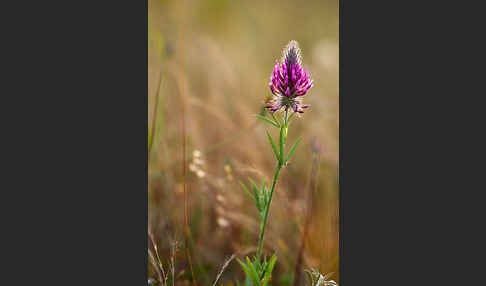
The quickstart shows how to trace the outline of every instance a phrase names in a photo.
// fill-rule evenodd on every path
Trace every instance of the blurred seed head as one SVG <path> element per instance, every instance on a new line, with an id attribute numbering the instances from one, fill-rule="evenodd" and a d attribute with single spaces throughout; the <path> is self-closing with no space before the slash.
<path id="1" fill-rule="evenodd" d="M 228 220 L 222 217 L 219 217 L 217 220 L 218 225 L 223 228 L 225 228 L 229 226 L 230 224 Z"/>
<path id="2" fill-rule="evenodd" d="M 226 171 L 226 176 L 227 180 L 231 182 L 232 181 L 233 181 L 232 171 L 231 166 L 226 164 L 224 167 L 225 173 Z"/>
<path id="3" fill-rule="evenodd" d="M 227 173 L 231 173 L 231 171 L 232 171 L 230 166 L 229 165 L 225 165 L 224 168 L 225 172 Z"/>
<path id="4" fill-rule="evenodd" d="M 201 157 L 201 152 L 198 150 L 194 150 L 193 153 L 192 161 L 189 165 L 189 170 L 194 173 L 195 173 L 198 178 L 203 178 L 206 176 L 206 172 L 204 171 L 202 167 L 205 165 L 204 161 Z"/>
<path id="5" fill-rule="evenodd" d="M 194 150 L 193 153 L 193 157 L 196 158 L 200 158 L 201 156 L 201 152 L 198 150 Z"/>
<path id="6" fill-rule="evenodd" d="M 224 203 L 226 201 L 224 197 L 222 195 L 218 194 L 216 197 L 216 200 L 221 203 Z"/>
<path id="7" fill-rule="evenodd" d="M 196 174 L 199 178 L 203 178 L 207 175 L 206 174 L 205 172 L 201 170 L 197 170 L 196 173 Z"/>

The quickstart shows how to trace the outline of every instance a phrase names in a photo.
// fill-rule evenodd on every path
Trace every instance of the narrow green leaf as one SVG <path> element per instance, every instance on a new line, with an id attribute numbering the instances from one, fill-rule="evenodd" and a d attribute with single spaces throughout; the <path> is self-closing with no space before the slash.
<path id="1" fill-rule="evenodd" d="M 254 194 L 257 206 L 257 209 L 261 212 L 263 205 L 262 207 L 261 197 L 259 193 L 258 187 L 257 186 L 255 182 L 250 178 L 249 177 L 249 181 L 250 181 L 252 185 L 252 189 Z"/>
<path id="2" fill-rule="evenodd" d="M 284 164 L 288 163 L 287 162 L 293 154 L 301 140 L 302 140 L 302 137 L 300 137 L 292 147 L 290 151 L 289 152 Z"/>
<path id="3" fill-rule="evenodd" d="M 253 264 L 247 256 L 246 258 L 247 264 L 250 274 L 251 275 L 249 275 L 252 280 L 254 284 L 255 285 L 259 285 L 258 273 L 257 272 Z"/>
<path id="4" fill-rule="evenodd" d="M 246 258 L 245 256 L 246 261 L 246 265 L 249 267 L 254 265 L 252 263 L 248 256 Z"/>
<path id="5" fill-rule="evenodd" d="M 273 125 L 278 128 L 280 127 L 279 124 L 265 117 L 258 114 L 256 114 L 256 117 L 262 120 L 263 121 L 264 121 Z"/>
<path id="6" fill-rule="evenodd" d="M 253 190 L 257 195 L 259 191 L 259 189 L 256 183 L 250 178 L 249 179 L 250 183 L 252 184 Z"/>
<path id="7" fill-rule="evenodd" d="M 255 270 L 259 281 L 261 280 L 261 277 L 259 276 L 261 271 L 262 271 L 262 265 L 261 265 L 259 260 L 258 260 L 255 255 L 253 258 L 252 264 Z"/>
<path id="8" fill-rule="evenodd" d="M 266 133 L 268 137 L 271 144 L 273 150 L 275 154 L 278 161 L 280 162 L 280 155 L 272 138 L 268 131 L 266 131 Z"/>
<path id="9" fill-rule="evenodd" d="M 277 259 L 277 256 L 274 254 L 270 260 L 267 267 L 266 268 L 265 273 L 265 277 L 264 275 L 262 286 L 266 286 L 267 285 L 272 274 L 275 263 Z"/>
<path id="10" fill-rule="evenodd" d="M 273 112 L 270 112 L 271 115 L 275 122 L 278 123 L 278 128 L 280 128 L 280 124 L 281 126 L 280 122 L 275 116 Z"/>
<path id="11" fill-rule="evenodd" d="M 265 187 L 265 180 L 262 181 L 261 189 L 260 193 L 262 194 L 263 200 L 263 205 L 266 206 L 267 202 L 267 193 Z"/>
<path id="12" fill-rule="evenodd" d="M 245 273 L 245 286 L 251 286 L 249 282 L 251 281 L 250 275 L 250 271 L 246 264 L 237 258 L 237 262 L 240 264 L 243 269 L 243 270 Z M 237 282 L 236 280 L 237 284 L 237 285 L 241 285 L 238 280 Z"/>
<path id="13" fill-rule="evenodd" d="M 241 266 L 243 269 L 243 270 L 248 277 L 251 277 L 250 271 L 248 267 L 245 263 L 238 259 L 237 260 L 237 261 Z"/>
<path id="14" fill-rule="evenodd" d="M 263 262 L 260 266 L 260 280 L 263 280 L 264 277 L 267 269 L 268 264 L 267 260 L 267 256 L 265 254 L 264 257 Z"/>
<path id="15" fill-rule="evenodd" d="M 252 195 L 244 183 L 240 182 L 240 183 L 242 187 L 245 191 L 255 203 L 256 204 L 257 204 L 256 197 L 255 199 L 254 195 Z"/>
<path id="16" fill-rule="evenodd" d="M 264 206 L 267 206 L 269 199 L 269 192 L 266 191 L 264 194 Z"/>

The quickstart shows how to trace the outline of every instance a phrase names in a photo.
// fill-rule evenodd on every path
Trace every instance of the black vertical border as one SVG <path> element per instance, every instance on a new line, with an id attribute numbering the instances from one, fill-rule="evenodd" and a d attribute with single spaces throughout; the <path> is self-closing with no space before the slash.
<path id="1" fill-rule="evenodd" d="M 3 199 L 6 205 L 14 206 L 14 210 L 6 216 L 16 231 L 4 230 L 15 235 L 13 244 L 7 244 L 13 253 L 7 258 L 14 271 L 6 271 L 15 278 L 14 283 L 0 283 L 4 285 L 14 285 L 21 281 L 28 284 L 99 285 L 147 285 L 148 166 L 147 162 L 148 110 L 148 0 L 108 2 L 98 1 L 32 3 L 19 5 L 18 10 L 4 9 L 13 17 L 8 28 L 17 38 L 4 40 L 14 47 L 13 51 L 4 54 L 14 61 L 15 71 L 8 74 L 18 76 L 19 80 L 7 96 L 18 100 L 18 104 L 3 104 L 15 113 L 7 119 L 10 126 L 18 125 L 19 135 L 2 134 L 14 142 L 18 150 L 10 151 L 19 167 L 14 169 L 10 163 L 5 177 L 13 178 L 17 170 L 18 176 L 10 186 L 3 188 L 7 193 L 19 196 L 19 201 L 15 204 Z"/>

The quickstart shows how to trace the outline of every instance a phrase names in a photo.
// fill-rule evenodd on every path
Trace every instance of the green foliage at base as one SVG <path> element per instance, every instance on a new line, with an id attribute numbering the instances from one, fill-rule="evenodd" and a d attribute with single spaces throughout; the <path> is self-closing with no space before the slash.
<path id="1" fill-rule="evenodd" d="M 268 262 L 266 256 L 264 257 L 263 262 L 256 258 L 258 257 L 253 257 L 253 260 L 250 260 L 250 258 L 246 257 L 246 263 L 241 261 L 242 260 L 237 259 L 238 263 L 240 264 L 247 277 L 247 286 L 249 280 L 253 286 L 267 286 L 270 280 L 275 263 L 277 259 L 276 253 L 275 255 L 274 253 Z"/>

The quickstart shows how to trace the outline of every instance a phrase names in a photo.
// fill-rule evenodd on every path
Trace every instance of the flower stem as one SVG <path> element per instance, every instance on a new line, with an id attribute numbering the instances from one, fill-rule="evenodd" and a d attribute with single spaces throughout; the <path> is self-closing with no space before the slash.
<path id="1" fill-rule="evenodd" d="M 280 162 L 278 162 L 273 181 L 268 203 L 265 209 L 261 224 L 260 231 L 260 235 L 257 253 L 257 259 L 259 260 L 261 255 L 263 243 L 264 235 L 266 224 L 267 219 L 271 201 L 272 199 L 273 192 L 278 178 L 281 167 Z"/>
<path id="2" fill-rule="evenodd" d="M 277 165 L 274 176 L 270 193 L 269 199 L 264 211 L 263 216 L 260 227 L 260 234 L 257 252 L 257 260 L 260 260 L 263 244 L 264 235 L 269 211 L 272 198 L 281 168 L 283 167 L 283 161 L 285 150 L 285 142 L 287 137 L 288 123 L 288 112 L 286 109 L 283 123 L 281 127 L 280 137 L 280 142 L 284 142 L 280 146 L 280 160 L 278 160 Z"/>

